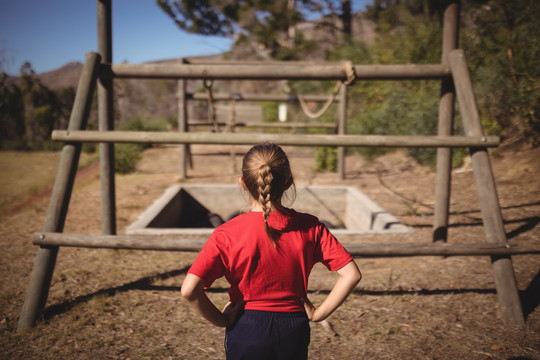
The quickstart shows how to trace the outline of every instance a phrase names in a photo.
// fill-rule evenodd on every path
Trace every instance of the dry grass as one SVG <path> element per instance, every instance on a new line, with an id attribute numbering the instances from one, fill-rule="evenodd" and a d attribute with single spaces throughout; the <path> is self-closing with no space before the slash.
<path id="1" fill-rule="evenodd" d="M 0 178 L 0 214 L 10 212 L 16 205 L 24 202 L 28 199 L 47 195 L 54 181 L 60 157 L 60 152 L 26 152 L 4 151 L 0 153 L 0 167 L 2 176 Z M 82 153 L 80 163 L 82 167 L 87 166 L 96 159 L 96 156 Z"/>
<path id="2" fill-rule="evenodd" d="M 41 230 L 47 205 L 46 199 L 38 199 L 30 205 L 0 218 L 0 242 L 4 250 L 0 265 L 0 359 L 223 359 L 223 330 L 210 326 L 195 314 L 180 300 L 179 291 L 184 274 L 196 255 L 189 253 L 62 248 L 59 253 L 45 314 L 36 328 L 18 334 L 15 330 L 36 248 L 30 242 L 31 233 Z M 356 259 L 365 277 L 350 298 L 328 321 L 330 328 L 313 323 L 309 358 L 316 359 L 536 359 L 540 359 L 539 255 L 524 255 L 512 258 L 523 302 L 527 325 L 526 331 L 506 326 L 501 321 L 489 258 L 450 258 L 428 257 L 393 259 Z M 343 183 L 357 187 L 413 229 L 411 234 L 384 238 L 376 236 L 368 237 L 364 241 L 431 241 L 431 233 L 434 174 L 397 153 L 366 165 L 359 157 L 351 156 L 347 159 L 347 178 Z M 540 244 L 540 195 L 538 155 L 540 151 L 504 152 L 493 161 L 506 229 L 510 242 Z M 178 182 L 175 147 L 153 148 L 145 153 L 136 174 L 117 176 L 118 227 L 120 232 L 171 184 Z M 484 241 L 472 174 L 466 171 L 453 174 L 450 242 Z M 76 184 L 65 232 L 93 234 L 100 232 L 100 208 L 99 179 L 91 177 Z M 229 153 L 213 147 L 195 148 L 195 167 L 188 182 L 234 183 L 237 177 L 230 173 Z M 298 185 L 337 183 L 336 174 L 318 174 L 313 171 L 315 165 L 310 151 L 288 149 Z M 317 265 L 310 279 L 310 296 L 315 303 L 320 302 L 331 288 L 336 276 Z M 227 301 L 226 282 L 219 280 L 209 295 L 219 305 Z M 55 175 L 56 170 L 37 170 L 30 173 L 21 172 L 19 176 L 42 174 L 40 181 Z M 8 185 L 13 188 L 18 186 L 13 177 Z M 7 168 L 3 168 L 1 177 L 9 176 Z"/>

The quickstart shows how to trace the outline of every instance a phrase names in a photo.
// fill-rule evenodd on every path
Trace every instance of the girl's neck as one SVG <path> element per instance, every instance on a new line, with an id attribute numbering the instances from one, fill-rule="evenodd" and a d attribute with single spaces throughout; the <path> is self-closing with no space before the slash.
<path id="1" fill-rule="evenodd" d="M 251 199 L 250 210 L 250 211 L 255 212 L 261 212 L 263 211 L 262 206 L 259 202 L 253 199 Z"/>

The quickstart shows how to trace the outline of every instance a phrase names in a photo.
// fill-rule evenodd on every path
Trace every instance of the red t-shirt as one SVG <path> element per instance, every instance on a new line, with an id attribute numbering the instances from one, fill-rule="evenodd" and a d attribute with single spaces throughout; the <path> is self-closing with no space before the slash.
<path id="1" fill-rule="evenodd" d="M 322 223 L 316 217 L 291 210 L 291 215 L 285 215 L 275 211 L 271 212 L 268 222 L 271 227 L 282 231 L 276 249 L 264 231 L 264 219 L 261 212 L 249 212 L 236 217 L 216 229 L 206 243 L 188 272 L 200 277 L 208 289 L 217 278 L 225 276 L 230 285 L 229 294 L 232 302 L 245 301 L 245 309 L 283 312 L 304 311 L 300 298 L 306 298 L 308 283 L 308 278 L 314 264 L 321 262 L 331 271 L 336 271 L 352 261 L 352 257 Z"/>

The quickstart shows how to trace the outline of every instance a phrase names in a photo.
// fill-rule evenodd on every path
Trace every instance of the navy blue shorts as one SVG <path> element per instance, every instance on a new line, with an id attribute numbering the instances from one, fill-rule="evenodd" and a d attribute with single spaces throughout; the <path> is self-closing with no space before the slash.
<path id="1" fill-rule="evenodd" d="M 310 342 L 310 331 L 309 320 L 305 312 L 294 312 L 290 313 L 244 310 L 235 323 L 226 329 L 225 344 L 226 355 L 228 360 L 251 359 L 263 360 L 308 359 L 308 346 Z"/>

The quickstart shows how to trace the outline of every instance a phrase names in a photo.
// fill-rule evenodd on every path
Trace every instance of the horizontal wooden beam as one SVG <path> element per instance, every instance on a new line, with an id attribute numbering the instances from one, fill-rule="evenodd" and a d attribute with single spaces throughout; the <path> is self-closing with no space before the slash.
<path id="1" fill-rule="evenodd" d="M 233 100 L 240 101 L 253 101 L 251 102 L 262 101 L 287 102 L 298 102 L 299 95 L 293 94 L 254 94 L 250 93 L 246 94 L 238 93 L 216 93 L 211 95 L 214 101 L 229 101 Z M 307 94 L 305 95 L 301 95 L 304 101 L 317 102 L 326 102 L 333 95 L 321 95 Z M 186 93 L 186 98 L 192 100 L 208 101 L 208 95 L 205 93 Z M 333 99 L 333 103 L 338 103 L 340 100 L 339 96 Z"/>
<path id="2" fill-rule="evenodd" d="M 479 256 L 533 254 L 540 254 L 540 247 L 526 246 L 511 244 L 495 244 L 483 243 L 457 244 L 423 243 L 343 243 L 344 247 L 355 257 L 359 258 L 374 257 L 401 257 L 424 256 Z M 97 248 L 169 251 L 200 252 L 207 239 L 189 238 L 181 238 L 177 235 L 89 235 L 58 233 L 34 233 L 33 238 L 33 244 L 41 246 L 59 246 Z"/>
<path id="3" fill-rule="evenodd" d="M 253 65 L 280 65 L 285 63 L 284 61 L 276 60 L 224 60 L 220 59 L 216 60 L 201 59 L 189 58 L 183 58 L 184 64 L 212 65 L 234 65 L 238 66 Z M 299 60 L 295 60 L 293 61 L 286 61 L 286 64 L 291 65 L 299 65 L 303 66 L 314 65 L 339 64 L 339 62 L 321 61 Z"/>
<path id="4" fill-rule="evenodd" d="M 119 249 L 147 250 L 170 251 L 174 251 L 197 252 L 201 250 L 207 239 L 193 238 L 184 238 L 180 239 L 177 235 L 172 236 L 150 235 L 89 235 L 61 233 L 35 233 L 33 236 L 33 244 L 41 246 L 53 246 L 54 243 L 58 246 L 92 248 Z"/>
<path id="5" fill-rule="evenodd" d="M 336 128 L 336 124 L 332 123 L 308 122 L 236 122 L 234 125 L 238 127 L 245 127 L 268 128 L 332 128 Z M 205 121 L 195 121 L 193 120 L 188 123 L 189 126 L 215 126 L 211 122 Z M 229 124 L 225 122 L 218 122 L 217 124 L 220 126 L 228 126 Z"/>
<path id="6" fill-rule="evenodd" d="M 522 254 L 540 254 L 540 246 L 530 247 L 512 244 L 495 244 L 487 243 L 463 243 L 459 244 L 439 243 L 364 243 L 360 244 L 356 243 L 343 243 L 343 245 L 354 257 L 375 257 L 379 258 L 388 257 L 436 256 L 482 256 L 486 255 L 493 256 L 508 256 Z"/>
<path id="7" fill-rule="evenodd" d="M 322 135 L 290 134 L 262 134 L 246 133 L 166 132 L 120 131 L 76 131 L 54 130 L 52 134 L 52 140 L 61 142 L 114 143 L 142 143 L 165 144 L 212 144 L 235 145 L 251 145 L 266 142 L 272 142 L 280 145 L 303 146 L 335 146 L 358 147 L 439 147 L 497 147 L 500 142 L 499 137 L 487 136 L 476 137 L 454 136 L 396 136 L 374 135 Z"/>
<path id="8" fill-rule="evenodd" d="M 347 77 L 345 66 L 340 63 L 335 63 L 304 65 L 284 63 L 279 63 L 254 65 L 252 64 L 240 65 L 219 64 L 215 65 L 205 64 L 107 64 L 101 65 L 100 77 L 162 79 L 191 79 L 244 80 L 337 80 L 346 81 Z M 401 64 L 399 65 L 354 65 L 355 79 L 360 80 L 376 80 L 439 79 L 451 76 L 450 67 L 440 64 Z"/>

